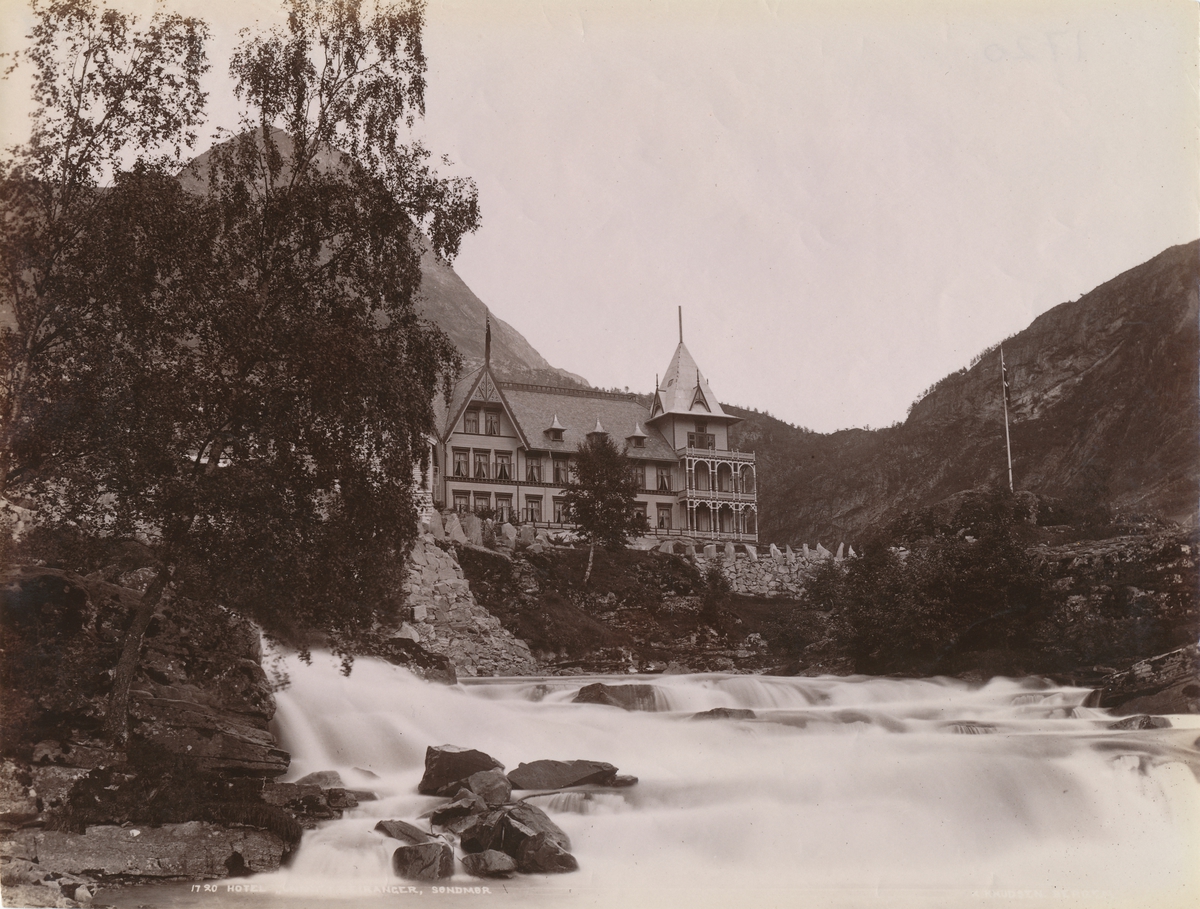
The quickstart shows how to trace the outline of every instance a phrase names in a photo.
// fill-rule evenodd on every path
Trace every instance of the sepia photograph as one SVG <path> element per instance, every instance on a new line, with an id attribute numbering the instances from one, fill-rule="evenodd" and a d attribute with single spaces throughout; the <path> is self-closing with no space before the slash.
<path id="1" fill-rule="evenodd" d="M 1200 904 L 1200 3 L 1168 0 L 0 0 L 0 906 L 114 909 L 377 909 L 414 905 L 511 909 L 1189 909 Z"/>

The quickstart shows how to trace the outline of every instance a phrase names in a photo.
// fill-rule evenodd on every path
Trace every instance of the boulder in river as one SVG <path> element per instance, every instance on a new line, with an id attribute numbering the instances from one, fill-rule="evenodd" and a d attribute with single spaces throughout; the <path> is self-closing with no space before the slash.
<path id="1" fill-rule="evenodd" d="M 383 833 L 387 836 L 411 844 L 419 844 L 432 841 L 433 837 L 429 834 L 412 824 L 402 820 L 380 820 L 373 829 Z"/>
<path id="2" fill-rule="evenodd" d="M 515 859 L 518 870 L 528 873 L 559 873 L 577 870 L 579 864 L 570 852 L 570 842 L 567 834 L 537 807 L 521 802 L 514 806 L 495 810 L 475 817 L 471 825 L 461 831 L 460 844 L 464 852 L 470 854 L 498 850 Z"/>
<path id="3" fill-rule="evenodd" d="M 1192 644 L 1186 647 L 1150 658 L 1136 663 L 1128 669 L 1108 676 L 1100 687 L 1092 691 L 1084 702 L 1084 706 L 1107 708 L 1119 716 L 1138 714 L 1200 713 L 1200 645 Z"/>
<path id="4" fill-rule="evenodd" d="M 467 873 L 476 877 L 510 877 L 517 869 L 517 863 L 514 858 L 501 851 L 488 849 L 482 852 L 466 854 L 461 859 L 462 864 Z"/>
<path id="5" fill-rule="evenodd" d="M 434 825 L 443 827 L 453 821 L 466 816 L 482 814 L 488 810 L 488 806 L 480 796 L 466 789 L 460 789 L 454 797 L 452 801 L 434 810 L 429 818 Z"/>
<path id="6" fill-rule="evenodd" d="M 601 704 L 619 707 L 628 710 L 655 711 L 657 707 L 655 687 L 647 684 L 609 685 L 602 683 L 594 683 L 580 689 L 572 702 L 579 703 Z"/>
<path id="7" fill-rule="evenodd" d="M 520 763 L 507 777 L 513 788 L 520 790 L 557 789 L 583 785 L 610 785 L 617 774 L 617 768 L 609 763 L 587 760 L 560 761 L 556 760 L 540 760 L 529 763 Z"/>
<path id="8" fill-rule="evenodd" d="M 405 880 L 420 881 L 436 881 L 451 877 L 454 870 L 454 858 L 453 851 L 447 843 L 436 841 L 426 843 L 402 846 L 396 849 L 392 858 L 393 871 L 399 877 Z"/>
<path id="9" fill-rule="evenodd" d="M 476 772 L 497 769 L 503 771 L 504 765 L 485 753 L 472 749 L 466 749 L 451 745 L 442 746 L 429 746 L 426 753 L 424 774 L 418 786 L 418 792 L 425 795 L 448 794 L 456 792 L 462 782 Z"/>
<path id="10" fill-rule="evenodd" d="M 464 787 L 481 798 L 491 809 L 508 803 L 513 787 L 509 779 L 502 770 L 484 770 L 471 774 L 464 783 Z"/>
<path id="11" fill-rule="evenodd" d="M 501 828 L 501 849 L 516 859 L 518 870 L 527 873 L 558 873 L 578 870 L 578 863 L 570 851 L 569 837 L 540 809 L 526 803 L 521 803 L 508 811 Z"/>

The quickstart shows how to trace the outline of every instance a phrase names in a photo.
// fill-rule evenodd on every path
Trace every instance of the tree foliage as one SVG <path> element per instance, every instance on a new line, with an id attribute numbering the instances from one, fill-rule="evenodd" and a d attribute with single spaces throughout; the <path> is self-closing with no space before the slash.
<path id="1" fill-rule="evenodd" d="M 563 495 L 582 536 L 591 543 L 613 548 L 624 546 L 630 535 L 646 531 L 646 518 L 633 508 L 639 488 L 626 455 L 607 434 L 593 434 L 579 447 L 573 462 L 573 473 Z"/>
<path id="2" fill-rule="evenodd" d="M 966 496 L 950 509 L 930 509 L 904 515 L 867 546 L 860 557 L 841 563 L 825 562 L 806 586 L 806 597 L 812 604 L 833 610 L 838 633 L 846 640 L 857 671 L 871 673 L 928 674 L 952 670 L 955 656 L 967 650 L 1004 649 L 1018 645 L 1029 631 L 1033 614 L 1042 607 L 1047 595 L 1046 583 L 1023 538 L 1027 517 L 1022 501 L 1004 489 L 998 488 Z"/>
<path id="3" fill-rule="evenodd" d="M 354 0 L 290 0 L 287 28 L 246 37 L 231 61 L 246 129 L 215 147 L 176 180 L 150 161 L 116 175 L 110 188 L 90 192 L 86 218 L 71 221 L 75 247 L 52 296 L 78 344 L 34 370 L 44 386 L 25 412 L 26 488 L 35 490 L 45 520 L 104 536 L 137 536 L 147 544 L 158 569 L 128 635 L 114 681 L 110 731 L 123 737 L 124 703 L 142 634 L 162 593 L 173 586 L 196 601 L 237 609 L 282 638 L 313 631 L 346 660 L 378 631 L 401 594 L 400 561 L 416 532 L 411 480 L 433 425 L 433 395 L 450 384 L 460 362 L 448 338 L 416 312 L 423 225 L 431 233 L 434 252 L 448 256 L 479 221 L 475 190 L 469 181 L 438 178 L 419 144 L 402 145 L 402 133 L 424 109 L 420 3 L 365 5 Z M 42 95 L 46 122 L 72 117 L 62 95 Z M 46 28 L 70 26 L 57 4 Z M 14 341 L 27 342 L 29 330 L 18 325 Z M 126 139 L 139 140 L 138 124 L 128 125 Z"/>
<path id="4" fill-rule="evenodd" d="M 204 51 L 207 29 L 201 21 L 163 13 L 156 14 L 143 30 L 134 18 L 110 9 L 100 13 L 89 0 L 32 0 L 35 22 L 26 48 L 17 54 L 8 72 L 23 65 L 32 69 L 33 114 L 29 141 L 7 153 L 0 163 L 0 266 L 4 269 L 0 316 L 0 496 L 35 469 L 46 467 L 45 410 L 58 410 L 68 393 L 63 384 L 96 344 L 92 327 L 99 321 L 98 302 L 79 290 L 95 250 L 88 234 L 110 203 L 98 186 L 131 159 L 139 160 L 141 169 L 164 169 L 195 141 L 206 100 L 198 82 L 208 67 Z M 60 443 L 58 455 L 68 456 L 76 450 Z"/>

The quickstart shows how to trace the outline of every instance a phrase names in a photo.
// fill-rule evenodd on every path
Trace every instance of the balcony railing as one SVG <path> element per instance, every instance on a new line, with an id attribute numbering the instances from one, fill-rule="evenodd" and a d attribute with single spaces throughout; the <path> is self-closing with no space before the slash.
<path id="1" fill-rule="evenodd" d="M 753 464 L 755 460 L 755 452 L 743 452 L 735 450 L 726 450 L 691 447 L 685 447 L 676 450 L 678 456 L 700 458 L 707 460 L 730 461 Z"/>
<path id="2" fill-rule="evenodd" d="M 756 501 L 756 491 L 746 491 L 716 490 L 690 487 L 679 491 L 677 499 L 686 499 L 693 500 L 752 503 Z"/>

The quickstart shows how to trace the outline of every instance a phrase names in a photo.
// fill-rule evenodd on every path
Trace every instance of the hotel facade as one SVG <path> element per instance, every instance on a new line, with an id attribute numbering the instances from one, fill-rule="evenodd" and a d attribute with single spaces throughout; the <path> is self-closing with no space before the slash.
<path id="1" fill-rule="evenodd" d="M 550 527 L 572 526 L 564 497 L 573 455 L 593 432 L 605 433 L 625 450 L 640 489 L 634 506 L 646 516 L 652 536 L 758 542 L 755 453 L 729 449 L 729 427 L 740 419 L 725 412 L 681 339 L 648 407 L 636 395 L 505 381 L 494 374 L 490 366 L 490 325 L 484 363 L 458 381 L 449 402 L 437 400 L 439 429 L 432 453 L 432 473 L 427 479 L 436 508 L 495 513 L 497 518 Z"/>

